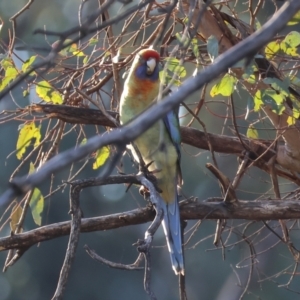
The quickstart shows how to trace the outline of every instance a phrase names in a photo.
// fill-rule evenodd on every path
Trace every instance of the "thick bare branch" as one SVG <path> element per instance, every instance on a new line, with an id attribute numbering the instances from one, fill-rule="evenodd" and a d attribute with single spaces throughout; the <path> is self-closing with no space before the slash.
<path id="1" fill-rule="evenodd" d="M 239 200 L 237 204 L 225 205 L 223 199 L 219 198 L 214 201 L 197 202 L 185 204 L 184 202 L 181 202 L 180 210 L 182 219 L 188 220 L 211 219 L 241 219 L 261 221 L 262 220 L 295 219 L 300 219 L 300 202 L 291 200 L 285 201 L 272 200 L 250 201 Z M 109 230 L 127 226 L 136 225 L 151 222 L 155 216 L 154 209 L 147 207 L 110 215 L 91 218 L 83 218 L 81 224 L 81 233 L 88 232 Z M 38 243 L 70 234 L 71 222 L 67 221 L 45 226 L 20 234 L 5 237 L 0 239 L 0 251 L 5 251 L 11 249 L 17 249 L 21 247 L 30 247 Z"/>

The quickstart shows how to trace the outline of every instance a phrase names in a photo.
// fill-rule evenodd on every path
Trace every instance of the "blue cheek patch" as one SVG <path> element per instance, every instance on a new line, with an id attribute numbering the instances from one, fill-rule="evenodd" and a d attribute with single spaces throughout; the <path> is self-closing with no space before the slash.
<path id="1" fill-rule="evenodd" d="M 154 71 L 151 75 L 147 75 L 147 68 L 146 64 L 145 64 L 138 66 L 136 69 L 135 74 L 138 79 L 145 79 L 153 81 L 157 81 L 159 77 L 159 69 L 158 65 L 156 66 Z"/>

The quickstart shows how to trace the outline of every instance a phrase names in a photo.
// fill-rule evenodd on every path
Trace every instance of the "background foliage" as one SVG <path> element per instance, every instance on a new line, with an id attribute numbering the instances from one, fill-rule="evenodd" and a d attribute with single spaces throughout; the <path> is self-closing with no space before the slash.
<path id="1" fill-rule="evenodd" d="M 156 6 L 148 17 L 150 21 L 145 18 L 143 9 L 124 32 L 124 21 L 117 22 L 108 30 L 96 31 L 76 43 L 66 40 L 70 45 L 61 51 L 45 74 L 33 73 L 1 100 L 0 153 L 0 193 L 4 192 L 11 177 L 25 175 L 31 172 L 57 153 L 83 144 L 92 136 L 111 130 L 103 126 L 68 124 L 21 110 L 27 106 L 42 101 L 50 103 L 102 109 L 102 104 L 109 110 L 117 110 L 127 58 L 154 33 L 161 19 L 161 7 Z M 228 220 L 222 241 L 226 244 L 226 248 L 213 246 L 213 240 L 215 235 L 216 221 L 212 220 L 188 221 L 185 239 L 189 241 L 185 248 L 187 299 L 238 299 L 247 284 L 252 252 L 245 236 L 251 238 L 256 254 L 254 271 L 244 299 L 295 299 L 299 290 L 299 277 L 293 274 L 295 264 L 287 246 L 261 222 Z M 266 77 L 264 81 L 269 87 L 256 93 L 254 98 L 250 97 L 233 74 L 223 74 L 203 90 L 203 101 L 198 116 L 202 122 L 193 121 L 192 127 L 202 130 L 204 123 L 206 132 L 226 135 L 235 135 L 231 107 L 234 102 L 236 120 L 240 135 L 255 139 L 276 139 L 276 131 L 259 108 L 268 101 L 277 114 L 283 113 L 285 99 L 291 95 L 287 87 L 292 83 L 296 89 L 299 82 L 297 75 L 298 49 L 300 42 L 298 20 L 296 16 L 294 21 L 273 40 L 262 54 L 269 59 L 279 58 L 282 69 L 286 68 L 287 79 L 280 82 Z M 50 50 L 59 47 L 58 37 L 50 34 L 32 34 L 37 29 L 55 32 L 62 32 L 79 24 L 99 8 L 99 1 L 94 0 L 86 1 L 33 1 L 29 8 L 17 18 L 16 36 L 12 54 L 7 50 L 12 37 L 12 25 L 9 19 L 25 5 L 27 1 L 11 0 L 0 2 L 0 14 L 3 24 L 0 32 L 1 42 L 1 80 L 0 91 L 4 90 L 10 82 L 47 58 Z M 92 260 L 82 247 L 86 244 L 100 255 L 112 261 L 130 264 L 136 259 L 137 253 L 133 243 L 144 236 L 147 224 L 104 231 L 81 234 L 77 252 L 65 294 L 63 299 L 148 299 L 143 287 L 143 271 L 123 271 L 111 269 Z M 0 275 L 0 299 L 51 299 L 55 290 L 69 237 L 61 237 L 30 247 L 16 264 Z M 105 157 L 116 150 L 112 147 L 102 149 L 88 157 L 65 169 L 31 192 L 31 209 L 26 215 L 22 230 L 27 231 L 39 226 L 69 220 L 69 185 L 63 182 L 100 175 Z M 212 37 L 208 41 L 198 36 L 191 38 L 187 53 L 183 51 L 187 41 L 183 32 L 187 21 L 182 16 L 168 23 L 168 29 L 173 29 L 168 47 L 170 57 L 162 57 L 167 68 L 162 74 L 167 85 L 174 75 L 173 90 L 206 64 L 213 62 L 220 52 L 218 42 Z M 221 195 L 218 181 L 205 167 L 205 163 L 215 163 L 211 152 L 183 144 L 182 149 L 182 165 L 184 181 L 182 198 L 197 196 L 200 201 Z M 126 185 L 107 185 L 83 190 L 81 197 L 81 208 L 86 218 L 126 211 L 147 205 L 134 186 L 126 193 Z M 171 268 L 163 234 L 160 228 L 155 237 L 152 252 L 152 286 L 159 299 L 178 299 L 177 279 Z M 273 15 L 276 9 L 275 1 L 241 1 L 218 7 L 227 13 L 235 12 L 241 20 L 257 29 Z M 236 191 L 237 198 L 250 200 L 274 198 L 273 184 L 264 171 L 254 167 L 248 169 Z M 238 165 L 235 155 L 215 154 L 218 167 L 233 181 Z M 199 106 L 200 94 L 196 92 L 188 98 L 180 109 L 181 125 L 190 125 L 192 117 L 187 108 L 194 110 Z M 108 15 L 104 14 L 94 22 L 95 26 L 133 6 L 135 2 L 124 4 L 116 1 L 108 8 Z M 125 156 L 112 174 L 137 172 L 129 157 Z M 279 183 L 282 198 L 297 189 L 297 185 L 289 180 L 280 178 Z M 1 219 L 1 236 L 9 236 L 11 229 L 8 220 L 11 212 L 6 212 Z M 295 247 L 299 248 L 298 223 L 290 221 L 286 225 L 292 228 L 290 235 Z M 250 63 L 243 74 L 245 81 L 255 85 L 255 66 Z M 290 125 L 299 117 L 299 107 L 297 101 L 292 99 L 295 104 Z M 253 9 L 259 7 L 254 24 L 248 9 L 250 2 Z M 278 221 L 268 223 L 276 232 L 281 233 Z M 120 33 L 123 37 L 117 47 L 111 46 L 114 40 Z M 89 93 L 103 78 L 106 82 L 96 91 Z M 114 70 L 113 58 L 119 58 L 119 70 Z M 7 252 L 1 252 L 0 263 L 4 266 Z M 42 150 L 37 151 L 27 158 L 36 146 Z M 17 221 L 21 212 L 12 215 Z"/>

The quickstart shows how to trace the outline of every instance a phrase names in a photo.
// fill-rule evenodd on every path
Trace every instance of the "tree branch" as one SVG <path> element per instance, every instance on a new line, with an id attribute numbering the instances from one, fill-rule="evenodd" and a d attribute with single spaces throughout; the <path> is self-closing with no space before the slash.
<path id="1" fill-rule="evenodd" d="M 295 219 L 300 219 L 300 202 L 291 200 L 285 201 L 272 200 L 250 201 L 239 200 L 237 205 L 224 205 L 221 198 L 214 202 L 209 201 L 189 203 L 180 202 L 180 208 L 181 218 L 187 220 L 212 219 L 241 219 L 261 221 L 262 220 Z M 81 233 L 88 232 L 110 230 L 122 227 L 147 223 L 153 221 L 155 214 L 151 208 L 147 207 L 145 208 L 140 208 L 125 212 L 91 218 L 83 218 L 81 222 Z M 4 237 L 0 239 L 0 251 L 5 251 L 11 249 L 16 249 L 22 247 L 30 247 L 38 243 L 70 234 L 71 221 L 66 221 L 45 226 L 23 233 L 11 236 Z"/>
<path id="2" fill-rule="evenodd" d="M 274 36 L 293 16 L 300 8 L 300 2 L 297 0 L 292 0 L 284 4 L 281 8 L 262 28 L 238 44 L 228 50 L 217 58 L 214 63 L 206 68 L 196 76 L 185 81 L 178 91 L 168 96 L 162 101 L 151 107 L 127 125 L 108 134 L 101 136 L 96 136 L 88 140 L 86 144 L 74 149 L 69 150 L 59 154 L 48 161 L 35 172 L 30 175 L 16 178 L 11 182 L 11 186 L 0 198 L 0 205 L 7 203 L 17 196 L 22 195 L 49 178 L 52 174 L 61 170 L 72 163 L 81 159 L 90 153 L 106 145 L 113 144 L 127 144 L 135 139 L 162 117 L 191 94 L 201 88 L 205 83 L 209 82 L 240 60 L 250 55 L 258 50 Z"/>

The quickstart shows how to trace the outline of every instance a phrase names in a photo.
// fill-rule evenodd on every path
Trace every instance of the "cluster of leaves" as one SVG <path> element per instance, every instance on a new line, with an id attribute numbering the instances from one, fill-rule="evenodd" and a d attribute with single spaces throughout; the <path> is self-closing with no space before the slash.
<path id="1" fill-rule="evenodd" d="M 254 109 L 254 112 L 258 112 L 262 106 L 267 105 L 271 106 L 273 112 L 279 115 L 283 113 L 286 108 L 284 104 L 288 97 L 293 103 L 292 115 L 288 117 L 287 121 L 290 126 L 295 124 L 300 115 L 300 108 L 299 103 L 291 92 L 290 88 L 290 84 L 299 85 L 299 79 L 290 71 L 283 80 L 273 77 L 262 78 L 262 82 L 269 87 L 257 90 L 254 97 L 248 101 L 247 111 Z M 292 31 L 282 40 L 273 41 L 268 44 L 265 49 L 266 58 L 271 61 L 276 58 L 281 54 L 283 54 L 291 58 L 300 56 L 297 52 L 300 44 L 300 32 Z M 224 75 L 212 88 L 210 92 L 211 97 L 215 97 L 217 95 L 221 95 L 227 97 L 233 94 L 238 81 L 230 72 Z M 242 61 L 236 64 L 233 68 L 244 68 L 242 79 L 252 86 L 256 85 L 258 80 L 257 76 L 258 68 L 255 62 L 255 58 L 264 58 L 260 55 L 256 55 L 254 59 L 245 68 L 245 61 Z M 218 42 L 215 37 L 211 37 L 208 41 L 207 46 L 208 53 L 212 62 L 218 55 Z M 258 138 L 258 134 L 253 125 L 254 124 L 250 124 L 246 135 L 250 138 Z M 294 22 L 290 22 L 290 26 L 294 24 Z"/>

